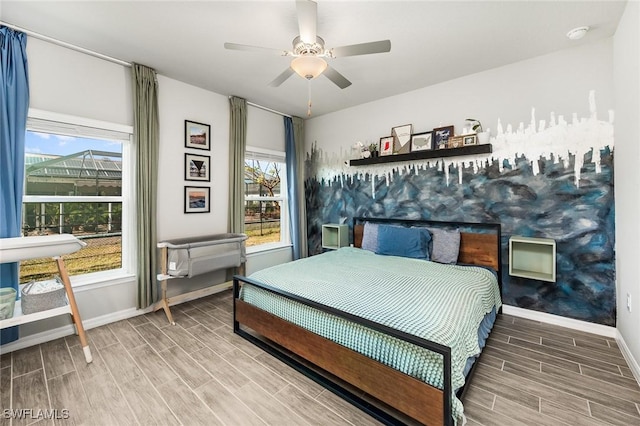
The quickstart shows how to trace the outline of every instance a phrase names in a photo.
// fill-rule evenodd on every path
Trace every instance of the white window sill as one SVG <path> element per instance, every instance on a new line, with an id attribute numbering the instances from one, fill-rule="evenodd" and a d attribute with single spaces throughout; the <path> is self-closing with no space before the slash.
<path id="1" fill-rule="evenodd" d="M 279 242 L 277 243 L 270 243 L 247 247 L 246 250 L 247 255 L 249 256 L 253 254 L 258 254 L 282 249 L 291 248 L 293 244 L 289 243 L 283 243 Z"/>
<path id="2" fill-rule="evenodd" d="M 121 269 L 104 271 L 86 274 L 70 277 L 71 284 L 74 291 L 81 291 L 108 286 L 135 281 L 136 279 L 136 275 L 127 272 Z"/>

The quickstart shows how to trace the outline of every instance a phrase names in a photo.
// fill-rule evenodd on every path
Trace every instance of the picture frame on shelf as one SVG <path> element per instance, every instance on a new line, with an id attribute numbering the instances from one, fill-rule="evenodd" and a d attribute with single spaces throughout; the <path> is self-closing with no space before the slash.
<path id="1" fill-rule="evenodd" d="M 412 134 L 411 139 L 411 147 L 410 151 L 413 152 L 431 150 L 433 149 L 433 131 L 425 132 L 414 134 Z"/>
<path id="2" fill-rule="evenodd" d="M 187 120 L 185 120 L 185 147 L 189 148 L 205 150 L 210 150 L 210 125 Z"/>
<path id="3" fill-rule="evenodd" d="M 393 154 L 400 154 L 409 153 L 411 145 L 410 144 L 412 132 L 412 124 L 408 124 L 406 125 L 398 126 L 391 128 L 391 135 L 393 138 Z"/>
<path id="4" fill-rule="evenodd" d="M 394 140 L 393 136 L 388 136 L 380 138 L 379 156 L 388 156 L 393 154 L 393 140 Z"/>
<path id="5" fill-rule="evenodd" d="M 452 148 L 459 148 L 463 146 L 463 137 L 461 136 L 450 136 L 447 142 L 447 148 L 451 149 Z"/>
<path id="6" fill-rule="evenodd" d="M 199 181 L 210 182 L 210 156 L 185 153 L 185 180 L 190 181 Z"/>
<path id="7" fill-rule="evenodd" d="M 210 213 L 210 188 L 207 187 L 184 186 L 184 214 L 193 213 Z"/>
<path id="8" fill-rule="evenodd" d="M 478 139 L 477 134 L 469 134 L 467 135 L 463 135 L 463 141 L 462 145 L 465 146 L 477 145 L 478 143 Z"/>
<path id="9" fill-rule="evenodd" d="M 452 125 L 450 126 L 446 126 L 433 129 L 433 145 L 434 149 L 444 149 L 448 147 L 448 138 L 454 135 L 454 126 Z"/>

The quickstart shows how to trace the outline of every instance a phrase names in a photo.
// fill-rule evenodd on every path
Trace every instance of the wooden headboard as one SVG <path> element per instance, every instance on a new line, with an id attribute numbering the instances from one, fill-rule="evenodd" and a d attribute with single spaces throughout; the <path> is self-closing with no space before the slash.
<path id="1" fill-rule="evenodd" d="M 393 224 L 407 226 L 427 226 L 464 229 L 460 234 L 461 236 L 458 263 L 492 267 L 498 274 L 498 279 L 501 285 L 501 225 L 494 223 L 481 223 L 451 222 L 419 220 L 376 218 L 354 218 L 353 229 L 353 242 L 355 247 L 361 248 L 365 221 L 384 224 Z M 472 232 L 475 228 L 479 232 Z"/>

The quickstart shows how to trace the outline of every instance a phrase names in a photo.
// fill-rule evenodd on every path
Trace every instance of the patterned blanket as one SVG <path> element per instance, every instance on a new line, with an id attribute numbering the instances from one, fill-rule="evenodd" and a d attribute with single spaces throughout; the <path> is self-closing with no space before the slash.
<path id="1" fill-rule="evenodd" d="M 485 315 L 501 305 L 500 293 L 495 275 L 491 270 L 480 267 L 439 264 L 422 260 L 380 255 L 361 249 L 346 247 L 334 251 L 265 269 L 250 275 L 254 280 L 413 335 L 448 346 L 452 349 L 452 386 L 454 390 L 464 385 L 463 371 L 467 358 L 479 354 L 478 328 Z M 313 332 L 439 388 L 443 389 L 442 356 L 422 348 L 252 286 L 243 286 L 241 298 L 247 302 Z M 454 391 L 452 411 L 455 419 L 462 419 L 463 408 Z"/>

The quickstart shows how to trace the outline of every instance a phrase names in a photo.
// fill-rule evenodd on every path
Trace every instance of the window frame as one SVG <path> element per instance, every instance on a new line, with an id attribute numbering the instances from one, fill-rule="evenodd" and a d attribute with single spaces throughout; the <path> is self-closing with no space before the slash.
<path id="1" fill-rule="evenodd" d="M 280 196 L 270 196 L 248 195 L 245 190 L 244 197 L 245 204 L 248 201 L 280 201 L 280 241 L 250 246 L 245 247 L 248 254 L 256 253 L 288 247 L 292 246 L 290 234 L 289 219 L 289 207 L 286 166 L 286 152 L 246 145 L 245 150 L 244 163 L 252 159 L 260 161 L 264 161 L 281 163 L 283 167 L 281 171 L 280 190 Z"/>
<path id="2" fill-rule="evenodd" d="M 47 132 L 47 128 L 43 121 L 67 125 L 81 129 L 88 128 L 93 130 L 90 136 L 86 134 L 67 132 L 52 125 L 48 133 L 66 136 L 100 138 L 100 132 L 104 131 L 102 138 L 109 140 L 114 139 L 108 137 L 109 131 L 128 135 L 128 141 L 122 139 L 122 187 L 120 196 L 76 196 L 26 195 L 26 174 L 21 204 L 39 202 L 63 202 L 71 200 L 75 202 L 122 202 L 122 263 L 120 268 L 71 276 L 69 277 L 73 288 L 94 284 L 107 285 L 117 285 L 124 279 L 136 277 L 136 240 L 134 232 L 136 228 L 135 209 L 135 163 L 133 141 L 133 126 L 125 125 L 42 110 L 29 108 L 26 131 Z M 39 126 L 35 130 L 29 123 L 29 119 L 38 120 Z"/>

